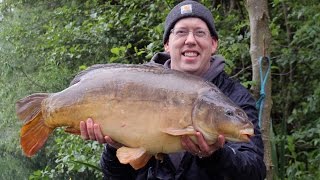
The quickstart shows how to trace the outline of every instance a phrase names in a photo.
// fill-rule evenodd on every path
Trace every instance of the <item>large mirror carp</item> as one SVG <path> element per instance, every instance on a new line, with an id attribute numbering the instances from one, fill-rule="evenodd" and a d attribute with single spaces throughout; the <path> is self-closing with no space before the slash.
<path id="1" fill-rule="evenodd" d="M 223 134 L 228 141 L 249 142 L 254 133 L 253 126 L 244 111 L 237 106 L 214 85 L 203 80 L 199 77 L 166 68 L 161 65 L 151 64 L 142 65 L 107 64 L 103 65 L 95 65 L 80 73 L 76 76 L 69 87 L 60 92 L 54 93 L 36 93 L 19 100 L 16 105 L 17 116 L 25 122 L 21 130 L 21 145 L 25 154 L 30 157 L 43 147 L 50 134 L 58 127 L 66 127 L 66 131 L 75 134 L 80 134 L 79 123 L 90 117 L 100 125 L 103 134 L 108 135 L 114 140 L 125 145 L 117 150 L 117 157 L 121 163 L 130 164 L 136 169 L 143 167 L 153 155 L 183 151 L 180 141 L 181 136 L 186 135 L 193 137 L 197 131 L 201 132 L 208 143 L 213 144 L 219 134 Z"/>

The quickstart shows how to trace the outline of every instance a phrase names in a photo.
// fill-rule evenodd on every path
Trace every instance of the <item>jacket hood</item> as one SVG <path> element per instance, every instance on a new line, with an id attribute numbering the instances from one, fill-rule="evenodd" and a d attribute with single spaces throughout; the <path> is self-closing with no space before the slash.
<path id="1" fill-rule="evenodd" d="M 224 58 L 220 55 L 213 55 L 211 58 L 211 65 L 207 72 L 202 76 L 205 80 L 210 81 L 211 81 L 221 73 L 224 69 L 225 62 Z M 153 56 L 150 62 L 152 63 L 156 63 L 163 64 L 165 67 L 170 68 L 171 60 L 170 61 L 170 56 L 168 53 L 164 52 L 159 52 Z"/>

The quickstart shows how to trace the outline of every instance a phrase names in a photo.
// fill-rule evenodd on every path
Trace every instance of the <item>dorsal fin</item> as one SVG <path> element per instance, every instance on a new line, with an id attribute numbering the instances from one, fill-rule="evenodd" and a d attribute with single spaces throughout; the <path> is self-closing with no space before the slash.
<path id="1" fill-rule="evenodd" d="M 77 74 L 71 82 L 70 85 L 71 86 L 77 83 L 82 79 L 80 78 L 89 72 L 99 69 L 104 68 L 110 68 L 119 66 L 121 64 L 95 64 L 97 65 L 93 65 L 89 67 L 85 70 L 82 71 Z"/>
<path id="2" fill-rule="evenodd" d="M 92 71 L 100 69 L 117 68 L 138 68 L 136 67 L 143 68 L 161 68 L 166 69 L 160 64 L 154 63 L 150 62 L 152 63 L 140 64 L 121 64 L 117 63 L 105 64 L 99 64 L 93 65 L 87 68 L 87 69 L 80 72 L 79 72 L 71 82 L 70 85 L 71 86 L 79 82 L 83 76 Z"/>

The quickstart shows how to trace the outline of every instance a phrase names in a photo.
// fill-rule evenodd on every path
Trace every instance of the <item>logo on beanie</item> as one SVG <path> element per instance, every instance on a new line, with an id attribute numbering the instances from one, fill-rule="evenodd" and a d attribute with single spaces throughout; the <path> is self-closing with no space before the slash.
<path id="1" fill-rule="evenodd" d="M 185 5 L 181 6 L 181 14 L 192 13 L 192 5 L 190 4 Z"/>

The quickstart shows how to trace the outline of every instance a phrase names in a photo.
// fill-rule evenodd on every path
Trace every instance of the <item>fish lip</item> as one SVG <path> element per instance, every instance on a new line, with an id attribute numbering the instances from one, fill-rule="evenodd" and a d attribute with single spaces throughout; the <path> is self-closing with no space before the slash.
<path id="1" fill-rule="evenodd" d="M 246 134 L 242 134 L 240 137 L 242 141 L 246 142 L 250 142 L 250 138 L 253 136 Z"/>
<path id="2" fill-rule="evenodd" d="M 252 128 L 248 128 L 240 130 L 239 135 L 240 133 L 240 137 L 243 141 L 244 140 L 248 142 L 250 141 L 250 138 L 254 136 L 254 129 Z"/>
<path id="3" fill-rule="evenodd" d="M 254 133 L 254 129 L 252 128 L 247 128 L 240 130 L 240 134 L 244 134 L 253 135 Z"/>

